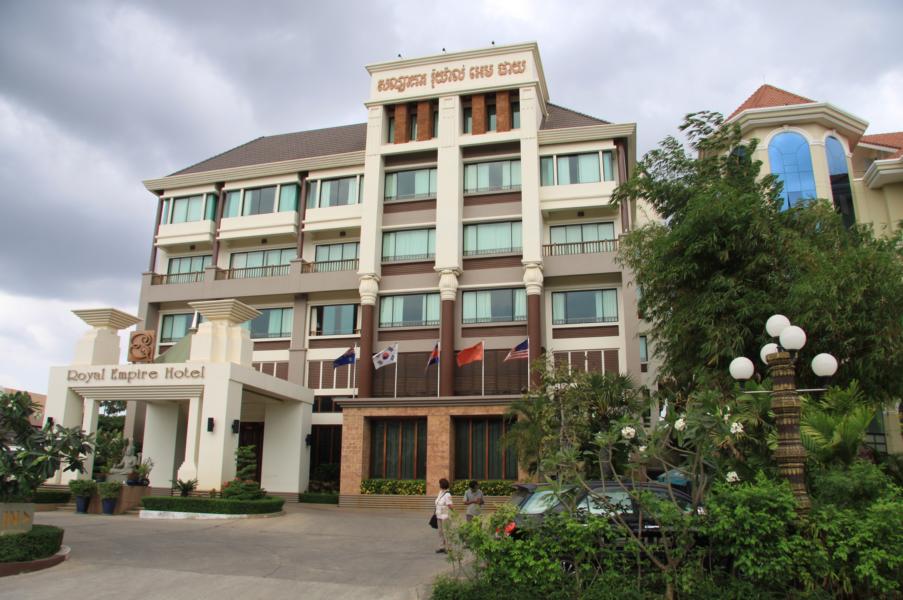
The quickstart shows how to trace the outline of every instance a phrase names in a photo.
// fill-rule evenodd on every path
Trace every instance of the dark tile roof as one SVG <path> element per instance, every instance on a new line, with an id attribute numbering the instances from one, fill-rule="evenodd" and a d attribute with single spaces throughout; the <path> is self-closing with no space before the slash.
<path id="1" fill-rule="evenodd" d="M 171 175 L 182 175 L 238 167 L 344 153 L 365 150 L 367 123 L 261 137 L 176 172 Z M 554 104 L 548 104 L 549 114 L 540 125 L 543 130 L 577 127 L 610 123 Z"/>
<path id="2" fill-rule="evenodd" d="M 745 110 L 750 109 L 814 103 L 815 101 L 767 84 L 761 86 L 728 117 L 728 120 Z"/>
<path id="3" fill-rule="evenodd" d="M 865 135 L 860 139 L 860 143 L 869 143 L 877 145 L 889 147 L 897 149 L 889 158 L 896 158 L 903 157 L 903 132 L 890 132 L 884 133 Z"/>

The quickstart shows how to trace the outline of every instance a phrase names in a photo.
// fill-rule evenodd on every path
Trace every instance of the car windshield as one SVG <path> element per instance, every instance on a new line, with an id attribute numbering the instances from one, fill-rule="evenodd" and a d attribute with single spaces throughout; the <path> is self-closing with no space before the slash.
<path id="1" fill-rule="evenodd" d="M 530 515 L 541 514 L 560 503 L 560 500 L 553 490 L 537 490 L 525 501 L 520 510 L 521 513 Z"/>
<path id="2" fill-rule="evenodd" d="M 588 510 L 591 514 L 600 515 L 608 515 L 616 511 L 623 514 L 632 514 L 633 510 L 631 500 L 627 491 L 605 491 L 596 489 L 581 502 L 581 508 Z"/>

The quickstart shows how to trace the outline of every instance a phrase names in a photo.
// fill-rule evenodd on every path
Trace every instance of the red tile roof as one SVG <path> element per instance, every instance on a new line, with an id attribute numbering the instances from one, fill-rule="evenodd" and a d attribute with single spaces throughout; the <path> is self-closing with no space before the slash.
<path id="1" fill-rule="evenodd" d="M 760 86 L 760 87 L 728 117 L 728 120 L 745 110 L 750 109 L 793 105 L 814 103 L 815 101 L 767 84 Z"/>
<path id="2" fill-rule="evenodd" d="M 893 132 L 865 135 L 860 139 L 860 143 L 866 143 L 895 148 L 897 151 L 888 158 L 896 158 L 903 157 L 903 131 L 900 132 Z"/>

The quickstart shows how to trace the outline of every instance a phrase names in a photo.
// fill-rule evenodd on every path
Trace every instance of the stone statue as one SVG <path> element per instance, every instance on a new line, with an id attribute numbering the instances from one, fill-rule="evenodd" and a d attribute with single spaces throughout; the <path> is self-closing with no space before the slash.
<path id="1" fill-rule="evenodd" d="M 126 481 L 131 473 L 135 472 L 136 468 L 139 463 L 139 458 L 136 456 L 134 444 L 129 444 L 122 460 L 111 468 L 107 476 L 107 481 Z"/>

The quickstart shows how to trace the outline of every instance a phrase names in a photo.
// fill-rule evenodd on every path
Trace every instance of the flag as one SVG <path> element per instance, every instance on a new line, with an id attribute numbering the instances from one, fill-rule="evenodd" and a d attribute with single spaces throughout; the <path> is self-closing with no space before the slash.
<path id="1" fill-rule="evenodd" d="M 462 367 L 467 364 L 474 362 L 483 360 L 484 346 L 483 340 L 473 346 L 464 349 L 459 352 L 457 356 L 457 363 L 458 367 Z"/>
<path id="2" fill-rule="evenodd" d="M 372 359 L 375 369 L 379 369 L 386 365 L 396 363 L 398 358 L 397 349 L 397 344 L 386 347 L 386 348 L 381 351 L 373 355 Z"/>
<path id="3" fill-rule="evenodd" d="M 438 364 L 440 359 L 439 354 L 439 342 L 436 342 L 432 351 L 429 356 L 428 361 L 426 368 L 427 369 L 434 364 Z"/>
<path id="4" fill-rule="evenodd" d="M 344 365 L 350 364 L 354 364 L 356 362 L 355 349 L 353 346 L 348 349 L 342 355 L 333 361 L 333 367 L 334 369 Z"/>
<path id="5" fill-rule="evenodd" d="M 529 359 L 529 339 L 525 339 L 525 340 L 510 350 L 503 362 L 506 362 L 510 360 L 525 360 Z"/>

